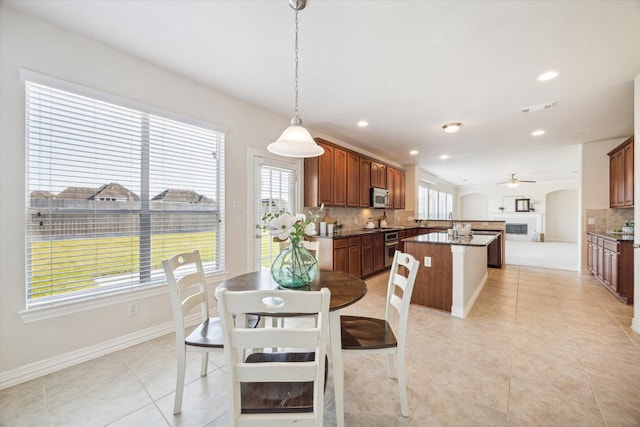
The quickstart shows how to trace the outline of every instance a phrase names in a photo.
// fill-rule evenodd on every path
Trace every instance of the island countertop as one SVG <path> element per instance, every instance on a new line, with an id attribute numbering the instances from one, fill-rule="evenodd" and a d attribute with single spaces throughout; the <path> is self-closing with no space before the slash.
<path id="1" fill-rule="evenodd" d="M 499 236 L 499 232 L 489 232 L 475 233 L 470 236 L 461 236 L 457 238 L 450 238 L 447 232 L 433 232 L 435 233 L 425 234 L 408 238 L 402 240 L 403 242 L 440 244 L 449 245 L 476 246 L 487 246 Z"/>

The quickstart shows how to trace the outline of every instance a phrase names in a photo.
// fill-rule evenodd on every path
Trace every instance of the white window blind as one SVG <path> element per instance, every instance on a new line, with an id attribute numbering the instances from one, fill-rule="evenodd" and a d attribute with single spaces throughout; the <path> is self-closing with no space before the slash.
<path id="1" fill-rule="evenodd" d="M 224 271 L 224 133 L 91 98 L 26 81 L 26 112 L 28 211 L 26 227 L 27 249 L 27 300 L 29 306 L 108 293 L 165 282 L 161 261 L 179 252 L 199 249 L 208 273 Z"/>
<path id="2" fill-rule="evenodd" d="M 260 182 L 261 206 L 260 215 L 261 219 L 266 213 L 274 213 L 283 209 L 290 213 L 295 214 L 295 193 L 296 189 L 295 182 L 295 170 L 264 164 L 260 165 Z M 262 268 L 268 268 L 280 251 L 279 243 L 274 243 L 269 234 L 263 230 L 262 232 L 260 257 Z"/>

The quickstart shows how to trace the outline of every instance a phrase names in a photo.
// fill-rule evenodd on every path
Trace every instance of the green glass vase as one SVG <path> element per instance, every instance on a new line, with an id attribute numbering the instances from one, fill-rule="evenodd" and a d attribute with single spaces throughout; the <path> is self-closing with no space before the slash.
<path id="1" fill-rule="evenodd" d="M 285 248 L 275 259 L 271 267 L 271 274 L 273 279 L 283 288 L 298 288 L 306 286 L 315 279 L 318 273 L 318 264 L 316 258 L 303 246 L 301 246 L 299 240 L 292 240 L 291 245 Z"/>

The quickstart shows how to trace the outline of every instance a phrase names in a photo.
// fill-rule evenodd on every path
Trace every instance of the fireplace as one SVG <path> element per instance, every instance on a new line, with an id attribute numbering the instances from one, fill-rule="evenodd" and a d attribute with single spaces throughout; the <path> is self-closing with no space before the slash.
<path id="1" fill-rule="evenodd" d="M 543 222 L 544 214 L 537 212 L 505 212 L 492 214 L 492 219 L 505 221 L 505 236 L 507 240 L 530 240 L 538 233 L 543 233 L 544 231 Z"/>
<path id="2" fill-rule="evenodd" d="M 524 235 L 528 235 L 528 224 L 524 223 L 525 224 L 519 223 L 507 223 L 506 226 L 506 234 Z"/>

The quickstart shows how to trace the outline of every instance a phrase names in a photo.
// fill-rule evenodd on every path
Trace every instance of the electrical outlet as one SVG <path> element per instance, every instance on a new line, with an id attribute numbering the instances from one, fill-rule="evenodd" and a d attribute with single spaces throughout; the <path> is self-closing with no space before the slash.
<path id="1" fill-rule="evenodd" d="M 424 259 L 424 266 L 427 267 L 431 267 L 431 257 L 429 257 L 425 256 Z"/>
<path id="2" fill-rule="evenodd" d="M 588 218 L 588 224 L 590 225 L 594 225 L 595 223 L 595 218 Z"/>
<path id="3" fill-rule="evenodd" d="M 354 221 L 354 222 L 357 226 L 358 222 L 358 218 L 355 218 Z"/>
<path id="4" fill-rule="evenodd" d="M 241 211 L 242 209 L 242 201 L 233 201 L 233 210 L 236 211 Z"/>
<path id="5" fill-rule="evenodd" d="M 136 300 L 135 302 L 131 302 L 129 303 L 127 308 L 128 314 L 128 316 L 134 316 L 138 315 L 138 303 Z"/>

